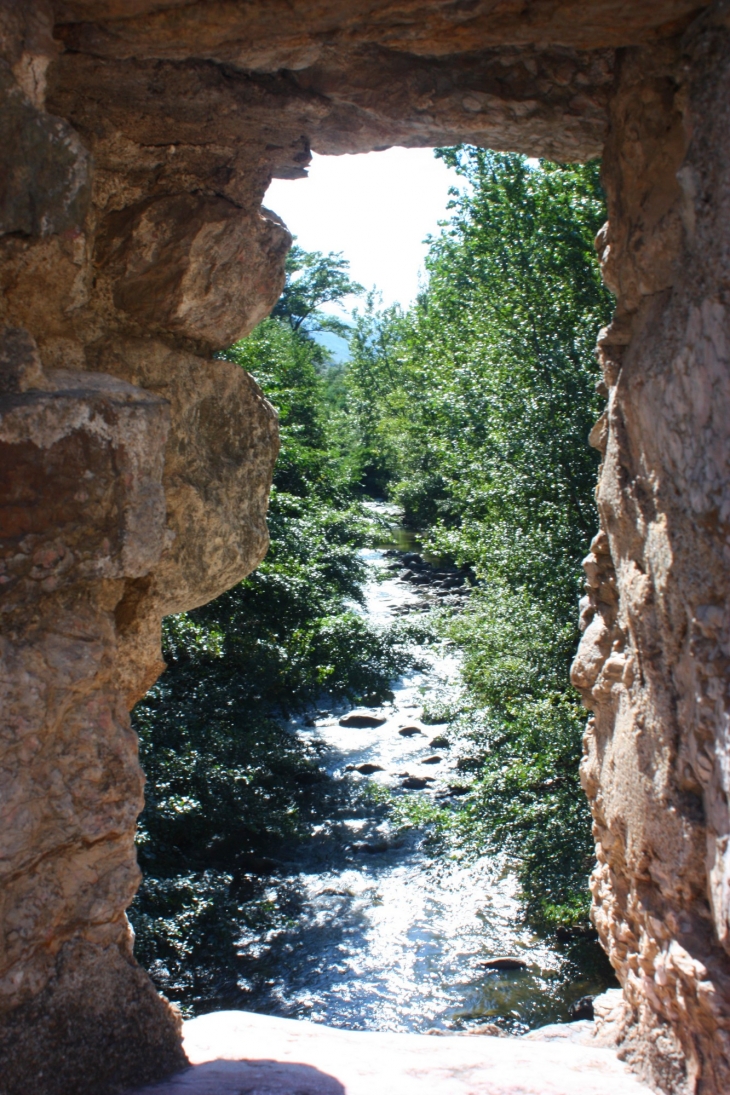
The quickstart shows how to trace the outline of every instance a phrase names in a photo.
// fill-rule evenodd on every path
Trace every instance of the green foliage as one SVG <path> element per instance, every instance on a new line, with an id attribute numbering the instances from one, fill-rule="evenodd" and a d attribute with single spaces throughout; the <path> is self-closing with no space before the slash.
<path id="1" fill-rule="evenodd" d="M 505 849 L 515 856 L 531 920 L 544 926 L 574 925 L 586 917 L 586 882 L 592 850 L 588 810 L 577 778 L 584 715 L 568 682 L 569 663 L 576 646 L 580 561 L 597 523 L 593 500 L 597 460 L 586 441 L 600 408 L 593 348 L 598 328 L 609 319 L 610 298 L 601 284 L 592 241 L 605 215 L 597 164 L 564 167 L 464 146 L 437 153 L 465 180 L 463 191 L 453 193 L 451 222 L 431 245 L 427 261 L 429 284 L 411 311 L 377 311 L 371 300 L 356 320 L 348 378 L 363 447 L 367 449 L 366 474 L 385 483 L 432 550 L 472 567 L 481 584 L 471 608 L 450 632 L 464 650 L 469 711 L 462 717 L 466 752 L 461 763 L 477 777 L 462 819 L 462 836 L 471 844 Z"/>
<path id="2" fill-rule="evenodd" d="M 408 457 L 409 447 L 400 432 L 408 415 L 408 397 L 414 393 L 406 384 L 404 372 L 405 326 L 403 314 L 397 305 L 378 313 L 374 296 L 369 294 L 364 314 L 354 313 L 354 326 L 349 338 L 350 356 L 346 375 L 351 415 L 355 424 L 351 434 L 356 463 L 363 486 L 371 494 L 381 496 L 389 491 Z M 418 393 L 419 405 L 424 393 Z M 412 519 L 414 513 L 409 509 L 408 514 Z"/>
<path id="3" fill-rule="evenodd" d="M 275 472 L 275 483 L 278 490 L 305 498 L 312 493 L 330 496 L 338 481 L 337 469 L 331 463 L 327 449 L 328 441 L 323 401 L 323 384 L 318 370 L 324 354 L 323 350 L 308 338 L 296 333 L 286 322 L 269 318 L 260 324 L 250 336 L 227 351 L 226 358 L 234 361 L 253 375 L 278 411 L 280 424 L 281 448 Z"/>
<path id="4" fill-rule="evenodd" d="M 317 331 L 330 331 L 337 334 L 346 334 L 348 329 L 345 323 L 320 311 L 323 304 L 340 302 L 345 297 L 362 293 L 362 286 L 350 280 L 348 273 L 349 263 L 340 253 L 307 252 L 294 243 L 287 257 L 286 263 L 287 281 L 282 295 L 274 309 L 272 315 L 286 321 L 294 331 L 310 333 Z"/>
<path id="5" fill-rule="evenodd" d="M 530 921 L 541 928 L 569 928 L 586 923 L 589 904 L 587 882 L 594 856 L 588 804 L 577 780 L 585 713 L 564 675 L 576 643 L 572 622 L 560 624 L 525 588 L 514 591 L 505 586 L 493 586 L 477 598 L 471 611 L 452 624 L 451 633 L 465 650 L 464 674 L 469 700 L 457 723 L 463 752 L 462 767 L 476 773 L 476 781 L 459 817 L 460 835 L 469 846 L 499 848 L 514 858 Z"/>

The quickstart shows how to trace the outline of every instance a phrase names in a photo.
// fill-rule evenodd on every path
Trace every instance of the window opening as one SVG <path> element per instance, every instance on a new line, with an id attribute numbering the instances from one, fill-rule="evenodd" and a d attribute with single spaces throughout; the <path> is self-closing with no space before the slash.
<path id="1" fill-rule="evenodd" d="M 576 640 L 579 563 L 597 523 L 591 497 L 597 462 L 585 439 L 601 408 L 592 344 L 611 307 L 590 246 L 604 214 L 596 164 L 566 168 L 465 147 L 443 151 L 398 149 L 338 159 L 315 157 L 310 181 L 274 182 L 266 200 L 295 233 L 285 292 L 271 317 L 226 355 L 252 373 L 279 411 L 283 436 L 270 513 L 272 547 L 260 570 L 214 603 L 166 622 L 167 672 L 134 712 L 149 783 L 139 845 L 145 880 L 132 912 L 138 955 L 162 990 L 190 1015 L 227 1007 L 262 1011 L 356 1029 L 519 1031 L 590 1012 L 583 1000 L 614 982 L 588 922 L 587 877 L 592 865 L 589 816 L 577 777 L 583 714 L 566 678 Z"/>

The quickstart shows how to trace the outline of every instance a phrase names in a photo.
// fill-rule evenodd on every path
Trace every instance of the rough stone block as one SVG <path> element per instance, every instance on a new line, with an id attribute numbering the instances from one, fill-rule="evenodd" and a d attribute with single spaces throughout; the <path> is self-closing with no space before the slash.
<path id="1" fill-rule="evenodd" d="M 162 328 L 221 349 L 250 332 L 272 309 L 284 286 L 284 259 L 292 239 L 279 218 L 264 209 L 250 214 L 223 198 L 184 194 L 147 201 L 109 215 L 103 226 L 97 256 L 102 271 L 113 280 L 112 294 L 115 305 L 141 323 Z"/>
<path id="2" fill-rule="evenodd" d="M 0 58 L 0 233 L 21 233 L 31 236 L 46 236 L 74 228 L 83 222 L 90 196 L 89 155 L 78 136 L 67 122 L 38 108 L 20 86 L 7 62 Z"/>
<path id="3" fill-rule="evenodd" d="M 114 656 L 118 648 L 114 611 L 128 579 L 143 576 L 158 562 L 166 541 L 162 469 L 170 415 L 166 400 L 108 375 L 41 370 L 36 346 L 26 331 L 7 331 L 0 356 L 5 389 L 0 396 L 0 591 L 0 704 L 3 715 L 0 740 L 0 1083 L 4 1093 L 42 1089 L 70 1095 L 96 1075 L 107 1088 L 116 1068 L 124 1076 L 118 1051 L 125 1024 L 136 1025 L 141 1044 L 156 1044 L 168 1068 L 180 1060 L 176 1022 L 132 960 L 125 912 L 140 878 L 134 846 L 136 818 L 143 805 L 143 779 Z M 106 1058 L 97 1041 L 91 1066 L 83 1047 L 104 1013 Z M 150 1025 L 146 1032 L 138 1029 L 143 1014 Z M 150 1060 L 150 1077 L 159 1074 Z"/>

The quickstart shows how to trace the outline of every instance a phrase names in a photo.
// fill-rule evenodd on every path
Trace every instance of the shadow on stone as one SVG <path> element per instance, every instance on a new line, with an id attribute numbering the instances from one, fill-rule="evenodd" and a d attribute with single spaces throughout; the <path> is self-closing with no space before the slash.
<path id="1" fill-rule="evenodd" d="M 240 1061 L 219 1059 L 194 1066 L 160 1083 L 130 1092 L 127 1095 L 240 1095 L 251 1092 L 259 1095 L 345 1095 L 346 1089 L 339 1080 L 308 1064 L 283 1062 L 269 1059 Z"/>
<path id="2" fill-rule="evenodd" d="M 181 1045 L 181 1023 L 179 1014 L 155 990 L 145 972 L 116 946 L 99 946 L 83 940 L 70 941 L 59 951 L 47 988 L 8 1016 L 0 1013 L 0 1095 L 116 1095 L 134 1085 L 150 1084 L 185 1067 L 187 1060 Z"/>

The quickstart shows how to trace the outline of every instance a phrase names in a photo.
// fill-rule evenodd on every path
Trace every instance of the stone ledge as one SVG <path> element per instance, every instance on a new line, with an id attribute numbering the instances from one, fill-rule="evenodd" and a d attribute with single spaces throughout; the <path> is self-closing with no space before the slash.
<path id="1" fill-rule="evenodd" d="M 346 1031 L 317 1024 L 229 1010 L 200 1017 L 184 1024 L 184 1047 L 192 1067 L 162 1083 L 140 1089 L 128 1095 L 238 1095 L 242 1091 L 265 1095 L 413 1095 L 580 1095 L 649 1095 L 650 1089 L 636 1079 L 610 1049 L 576 1044 L 570 1041 L 543 1041 L 518 1038 L 444 1036 L 437 1038 L 426 1035 Z"/>

